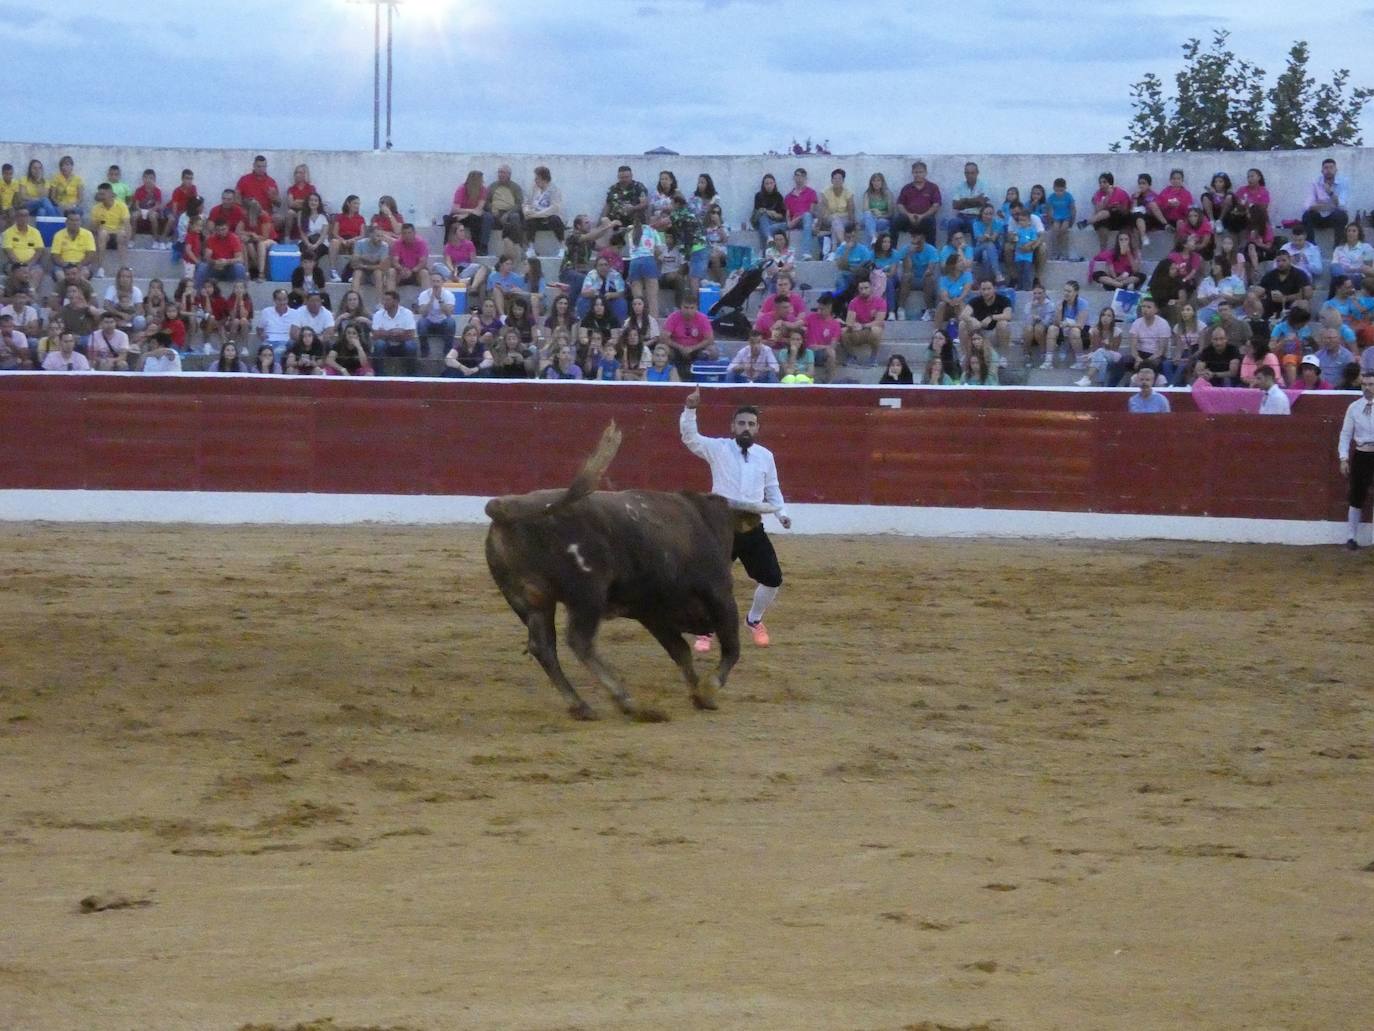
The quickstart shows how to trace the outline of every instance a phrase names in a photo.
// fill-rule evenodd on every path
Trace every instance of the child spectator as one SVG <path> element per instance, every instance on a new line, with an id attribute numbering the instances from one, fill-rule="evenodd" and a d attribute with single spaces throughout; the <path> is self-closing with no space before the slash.
<path id="1" fill-rule="evenodd" d="M 1045 357 L 1041 368 L 1052 368 L 1054 357 L 1058 352 L 1060 344 L 1067 348 L 1069 358 L 1074 368 L 1081 368 L 1086 349 L 1089 314 L 1088 304 L 1080 296 L 1079 283 L 1075 280 L 1069 280 L 1063 289 L 1060 303 L 1056 307 L 1045 333 Z"/>
<path id="2" fill-rule="evenodd" d="M 171 245 L 168 237 L 171 226 L 163 201 L 162 192 L 156 181 L 155 169 L 144 169 L 140 186 L 132 192 L 133 216 L 132 234 L 148 233 L 152 249 L 168 249 Z"/>
<path id="3" fill-rule="evenodd" d="M 1017 208 L 1015 212 L 1014 245 L 1013 264 L 1016 271 L 1017 290 L 1029 290 L 1034 279 L 1035 263 L 1041 233 L 1033 226 L 1030 212 L 1023 208 Z"/>
<path id="4" fill-rule="evenodd" d="M 1047 225 L 1050 236 L 1050 259 L 1055 260 L 1079 260 L 1073 255 L 1070 243 L 1070 235 L 1077 218 L 1076 204 L 1072 194 L 1068 192 L 1066 180 L 1060 176 L 1053 181 L 1051 194 L 1045 199 L 1049 214 Z"/>
<path id="5" fill-rule="evenodd" d="M 1105 172 L 1098 177 L 1098 191 L 1092 196 L 1093 214 L 1086 222 L 1097 232 L 1100 249 L 1106 250 L 1111 235 L 1132 229 L 1131 196 L 1123 189 L 1116 186 L 1113 173 Z"/>
<path id="6" fill-rule="evenodd" d="M 1182 221 L 1193 206 L 1193 198 L 1185 185 L 1184 172 L 1180 169 L 1173 169 L 1170 174 L 1169 186 L 1159 192 L 1157 201 L 1166 222 L 1171 230 L 1176 230 L 1178 223 Z"/>
<path id="7" fill-rule="evenodd" d="M 1149 231 L 1166 229 L 1168 224 L 1158 202 L 1158 194 L 1152 189 L 1152 177 L 1146 173 L 1138 175 L 1136 191 L 1132 198 L 1132 213 L 1138 238 L 1142 249 L 1149 246 Z"/>

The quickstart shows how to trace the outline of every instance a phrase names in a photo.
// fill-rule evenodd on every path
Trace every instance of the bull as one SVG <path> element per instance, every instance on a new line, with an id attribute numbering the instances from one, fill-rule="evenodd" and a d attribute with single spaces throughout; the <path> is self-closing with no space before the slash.
<path id="1" fill-rule="evenodd" d="M 667 719 L 661 711 L 637 704 L 596 649 L 596 634 L 605 618 L 626 617 L 639 621 L 670 655 L 685 677 L 693 704 L 699 709 L 717 709 L 717 697 L 739 656 L 738 614 L 733 594 L 731 560 L 735 515 L 723 498 L 710 494 L 637 490 L 610 492 L 595 489 L 620 446 L 621 433 L 612 421 L 569 487 L 493 498 L 484 509 L 491 520 L 485 546 L 487 562 L 496 585 L 528 631 L 528 649 L 567 702 L 574 719 L 596 719 L 596 712 L 578 694 L 559 665 L 554 611 L 561 602 L 568 614 L 565 642 L 610 693 L 621 713 L 647 722 Z M 716 634 L 721 646 L 721 661 L 714 672 L 699 678 L 684 634 Z"/>

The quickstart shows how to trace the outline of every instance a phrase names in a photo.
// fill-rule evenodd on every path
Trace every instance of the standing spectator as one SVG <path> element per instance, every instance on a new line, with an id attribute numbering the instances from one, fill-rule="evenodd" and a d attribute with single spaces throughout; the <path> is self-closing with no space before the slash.
<path id="1" fill-rule="evenodd" d="M 424 240 L 418 237 L 413 223 L 402 223 L 400 239 L 390 247 L 390 263 L 388 267 L 386 291 L 395 291 L 399 286 L 412 284 L 424 287 L 428 281 L 428 247 Z"/>
<path id="2" fill-rule="evenodd" d="M 214 230 L 204 242 L 204 258 L 196 269 L 195 284 L 198 290 L 208 279 L 225 280 L 246 280 L 247 276 L 242 242 L 236 234 L 231 232 L 227 222 L 221 220 L 214 223 Z"/>
<path id="3" fill-rule="evenodd" d="M 1055 179 L 1052 184 L 1052 191 L 1046 199 L 1046 206 L 1048 210 L 1049 258 L 1056 260 L 1077 260 L 1073 255 L 1069 237 L 1077 218 L 1076 203 L 1071 193 L 1067 192 L 1067 181 L 1061 177 Z"/>
<path id="4" fill-rule="evenodd" d="M 557 257 L 562 258 L 565 252 L 564 245 L 566 230 L 562 215 L 562 201 L 561 192 L 552 182 L 550 169 L 542 165 L 535 168 L 532 190 L 522 210 L 529 239 L 526 254 L 532 258 L 536 256 L 534 245 L 535 234 L 541 230 L 553 233 L 560 245 Z"/>
<path id="5" fill-rule="evenodd" d="M 933 246 L 937 243 L 938 217 L 942 207 L 942 199 L 939 186 L 927 179 L 928 170 L 925 161 L 915 161 L 911 167 L 912 180 L 903 186 L 896 199 L 892 228 L 895 239 L 899 239 L 902 231 L 921 234 L 926 242 Z"/>
<path id="6" fill-rule="evenodd" d="M 163 203 L 163 194 L 157 183 L 155 170 L 148 168 L 142 174 L 142 183 L 132 192 L 132 236 L 142 232 L 149 234 L 152 249 L 168 249 L 170 245 L 171 220 Z"/>
<path id="7" fill-rule="evenodd" d="M 806 169 L 796 168 L 793 177 L 794 187 L 786 196 L 784 200 L 787 218 L 786 228 L 789 234 L 793 230 L 800 230 L 799 250 L 804 259 L 814 258 L 814 223 L 820 199 L 815 190 L 808 185 Z"/>
<path id="8" fill-rule="evenodd" d="M 854 195 L 845 185 L 846 173 L 843 168 L 836 168 L 831 174 L 829 187 L 821 194 L 816 228 L 823 232 L 829 232 L 832 250 L 844 237 L 847 227 L 856 226 L 856 211 Z"/>
<path id="9" fill-rule="evenodd" d="M 85 355 L 76 351 L 76 336 L 70 332 L 62 332 L 58 339 L 58 348 L 47 353 L 42 361 L 41 368 L 45 371 L 67 371 L 88 372 L 93 370 Z"/>
<path id="10" fill-rule="evenodd" d="M 456 328 L 454 313 L 456 298 L 437 278 L 432 278 L 429 286 L 418 294 L 414 308 L 417 318 L 417 333 L 421 357 L 429 358 L 429 339 L 431 335 L 438 335 L 443 345 L 444 354 L 453 347 Z"/>
<path id="11" fill-rule="evenodd" d="M 386 356 L 415 357 L 418 351 L 416 316 L 408 309 L 401 307 L 399 295 L 395 289 L 389 289 L 384 292 L 382 306 L 372 315 L 372 357 L 376 359 Z"/>
<path id="12" fill-rule="evenodd" d="M 59 172 L 53 176 L 49 182 L 49 198 L 60 213 L 84 215 L 84 180 L 74 172 L 74 160 L 69 156 L 63 156 L 59 163 Z"/>
<path id="13" fill-rule="evenodd" d="M 1128 399 L 1128 411 L 1133 414 L 1168 414 L 1171 408 L 1167 397 L 1154 391 L 1155 372 L 1153 368 L 1144 367 L 1138 373 L 1139 390 Z"/>
<path id="14" fill-rule="evenodd" d="M 636 298 L 643 298 L 649 312 L 658 312 L 659 274 L 657 258 L 662 249 L 663 241 L 657 230 L 636 219 L 628 236 L 629 260 L 628 278 L 631 294 Z"/>
<path id="15" fill-rule="evenodd" d="M 777 383 L 779 371 L 779 364 L 776 355 L 771 347 L 766 345 L 762 334 L 756 329 L 750 331 L 747 344 L 734 355 L 728 367 L 727 378 L 730 383 Z"/>
<path id="16" fill-rule="evenodd" d="M 15 209 L 13 224 L 6 229 L 0 237 L 6 261 L 6 275 L 15 284 L 26 287 L 31 294 L 36 296 L 42 280 L 44 264 L 48 253 L 40 232 L 32 223 L 29 209 L 21 206 Z"/>
<path id="17" fill-rule="evenodd" d="M 285 215 L 277 211 L 281 200 L 277 182 L 267 172 L 267 161 L 264 155 L 256 155 L 253 161 L 251 171 L 239 178 L 236 187 L 236 194 L 241 201 L 256 200 L 264 213 L 272 217 L 278 224 L 279 230 L 285 228 Z M 215 221 L 215 214 L 211 211 L 211 220 Z"/>
<path id="18" fill-rule="evenodd" d="M 1352 551 L 1359 550 L 1358 537 L 1363 508 L 1374 480 L 1374 371 L 1361 374 L 1360 387 L 1363 396 L 1348 406 L 1340 433 L 1337 452 L 1342 475 L 1349 479 L 1348 508 L 1348 526 L 1349 534 L 1345 547 Z"/>
<path id="19" fill-rule="evenodd" d="M 1322 228 L 1333 228 L 1337 240 L 1341 239 L 1349 219 L 1349 189 L 1346 177 L 1337 174 L 1337 162 L 1329 157 L 1321 163 L 1321 174 L 1312 184 L 1309 190 L 1306 207 L 1302 216 L 1302 221 L 1309 235 L 1315 237 L 1316 230 Z"/>
<path id="20" fill-rule="evenodd" d="M 967 339 L 977 332 L 993 339 L 994 345 L 1000 353 L 1007 353 L 1011 343 L 1011 325 L 1013 314 L 1011 302 L 996 290 L 995 284 L 988 278 L 979 283 L 978 293 L 971 298 L 960 314 L 960 339 Z"/>
<path id="21" fill-rule="evenodd" d="M 775 177 L 771 174 L 765 174 L 762 178 L 759 191 L 755 194 L 753 211 L 750 222 L 757 229 L 760 239 L 760 250 L 767 248 L 774 234 L 781 229 L 785 230 L 788 219 L 788 212 L 785 198 L 778 189 Z"/>
<path id="22" fill-rule="evenodd" d="M 480 253 L 488 253 L 488 245 L 493 219 L 487 207 L 489 192 L 484 184 L 483 173 L 479 170 L 471 170 L 455 191 L 452 199 L 450 212 L 444 217 L 443 224 L 446 238 L 453 223 L 459 222 L 466 226 Z"/>
<path id="23" fill-rule="evenodd" d="M 95 279 L 104 279 L 104 254 L 109 250 L 114 250 L 117 263 L 123 265 L 129 261 L 129 209 L 121 199 L 116 197 L 109 183 L 100 183 L 95 192 L 95 204 L 91 209 L 91 222 L 95 227 Z"/>
<path id="24" fill-rule="evenodd" d="M 565 238 L 564 254 L 560 270 L 560 282 L 572 298 L 580 305 L 585 277 L 594 269 L 598 244 L 609 237 L 612 231 L 610 222 L 593 228 L 587 215 L 579 214 L 574 219 L 572 228 Z"/>
<path id="25" fill-rule="evenodd" d="M 840 340 L 839 349 L 846 365 L 858 364 L 868 368 L 875 365 L 885 329 L 886 303 L 883 297 L 873 294 L 871 282 L 862 278 L 857 285 L 858 295 L 849 303 L 845 323 L 845 330 Z M 867 352 L 865 357 L 860 357 L 860 351 Z"/>
<path id="26" fill-rule="evenodd" d="M 1291 415 L 1291 404 L 1285 392 L 1277 384 L 1275 373 L 1272 367 L 1265 365 L 1256 369 L 1255 384 L 1263 393 L 1259 411 L 1259 415 Z"/>
<path id="27" fill-rule="evenodd" d="M 993 198 L 995 191 L 980 180 L 978 164 L 970 161 L 964 164 L 964 180 L 954 188 L 952 195 L 952 206 L 954 213 L 943 225 L 950 237 L 958 231 L 967 236 L 971 235 L 973 221 L 986 205 L 994 204 Z"/>

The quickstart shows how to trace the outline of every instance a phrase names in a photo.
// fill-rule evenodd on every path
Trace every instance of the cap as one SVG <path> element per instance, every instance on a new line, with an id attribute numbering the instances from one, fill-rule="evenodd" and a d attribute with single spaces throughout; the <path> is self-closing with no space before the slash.
<path id="1" fill-rule="evenodd" d="M 1306 365 L 1310 365 L 1319 369 L 1320 369 L 1320 362 L 1316 355 L 1310 354 L 1303 357 L 1301 364 Z"/>

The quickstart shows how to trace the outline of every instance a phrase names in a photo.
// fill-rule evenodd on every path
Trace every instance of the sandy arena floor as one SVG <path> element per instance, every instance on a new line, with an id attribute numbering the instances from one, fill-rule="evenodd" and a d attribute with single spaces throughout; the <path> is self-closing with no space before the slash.
<path id="1" fill-rule="evenodd" d="M 670 661 L 636 624 L 612 623 L 603 646 L 637 695 L 670 711 L 667 725 L 625 723 L 570 656 L 567 668 L 606 718 L 592 725 L 569 721 L 484 569 L 481 529 L 39 528 L 9 528 L 0 574 L 0 1027 L 7 1029 L 467 1029 L 555 1028 L 1362 1029 L 1374 1020 L 1374 647 L 1368 642 L 1374 558 L 1325 549 L 924 542 L 888 539 L 780 538 L 789 583 L 771 619 L 775 648 L 748 649 L 717 714 L 694 713 Z"/>

